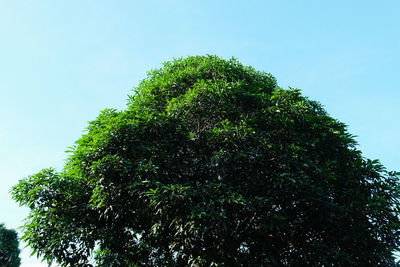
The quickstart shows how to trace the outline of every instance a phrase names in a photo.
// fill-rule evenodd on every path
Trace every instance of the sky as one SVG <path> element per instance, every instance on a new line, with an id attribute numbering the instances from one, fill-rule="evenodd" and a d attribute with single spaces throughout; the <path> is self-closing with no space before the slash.
<path id="1" fill-rule="evenodd" d="M 29 211 L 17 205 L 10 197 L 9 189 L 21 179 L 49 167 L 62 168 L 66 157 L 65 151 L 82 135 L 88 121 L 93 120 L 102 109 L 109 108 L 124 109 L 129 94 L 150 69 L 159 68 L 163 62 L 179 57 L 212 54 L 228 59 L 234 57 L 244 64 L 273 74 L 282 88 L 300 88 L 306 96 L 321 103 L 331 116 L 347 124 L 350 133 L 354 134 L 365 157 L 379 160 L 390 170 L 400 170 L 400 163 L 396 153 L 400 150 L 399 130 L 400 94 L 398 78 L 400 70 L 400 15 L 400 1 L 344 0 L 331 1 L 309 0 L 241 0 L 124 1 L 86 0 L 53 1 L 49 0 L 0 0 L 0 223 L 5 223 L 6 227 L 17 229 Z M 47 266 L 34 256 L 29 258 L 30 249 L 22 249 L 22 267 Z"/>

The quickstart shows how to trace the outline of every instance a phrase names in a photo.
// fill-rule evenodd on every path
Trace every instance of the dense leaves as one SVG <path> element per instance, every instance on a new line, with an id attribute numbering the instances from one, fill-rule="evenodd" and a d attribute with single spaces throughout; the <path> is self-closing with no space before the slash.
<path id="1" fill-rule="evenodd" d="M 19 257 L 20 250 L 19 249 L 19 243 L 17 234 L 15 230 L 8 229 L 3 225 L 5 224 L 0 224 L 0 266 L 5 267 L 19 267 L 21 262 L 21 260 Z"/>
<path id="2" fill-rule="evenodd" d="M 21 204 L 32 210 L 26 222 L 24 238 L 37 254 L 49 260 L 54 256 L 59 262 L 69 266 L 87 266 L 94 254 L 99 266 L 367 266 L 388 266 L 394 264 L 393 254 L 399 246 L 399 177 L 397 173 L 389 172 L 378 162 L 363 158 L 345 125 L 330 117 L 319 104 L 306 98 L 296 89 L 280 89 L 271 75 L 242 65 L 234 59 L 227 61 L 214 56 L 181 58 L 167 63 L 162 68 L 150 72 L 136 89 L 124 111 L 106 110 L 90 123 L 87 131 L 71 149 L 65 168 L 59 174 L 50 168 L 23 180 L 13 188 L 13 196 Z"/>

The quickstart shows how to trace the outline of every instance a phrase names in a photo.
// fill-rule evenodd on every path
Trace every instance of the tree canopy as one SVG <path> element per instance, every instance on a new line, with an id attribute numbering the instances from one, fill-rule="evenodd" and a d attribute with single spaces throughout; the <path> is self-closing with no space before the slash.
<path id="1" fill-rule="evenodd" d="M 18 237 L 16 231 L 11 229 L 7 229 L 4 225 L 5 224 L 0 224 L 0 266 L 5 267 L 19 267 L 21 262 L 21 261 L 19 257 L 20 250 L 19 249 L 19 244 Z"/>
<path id="2" fill-rule="evenodd" d="M 377 160 L 370 160 L 363 157 L 353 137 L 342 123 L 329 116 L 319 103 L 308 99 L 297 89 L 283 89 L 278 87 L 275 78 L 269 74 L 244 65 L 234 59 L 225 60 L 215 56 L 195 56 L 164 63 L 163 67 L 149 72 L 147 77 L 136 87 L 125 110 L 104 109 L 94 121 L 90 122 L 86 132 L 71 148 L 64 169 L 58 172 L 50 168 L 21 180 L 12 190 L 14 199 L 31 210 L 24 227 L 24 239 L 34 250 L 36 254 L 49 260 L 53 257 L 66 266 L 89 266 L 90 259 L 94 254 L 99 266 L 387 266 L 394 264 L 393 253 L 399 248 L 399 174 L 387 171 Z"/>

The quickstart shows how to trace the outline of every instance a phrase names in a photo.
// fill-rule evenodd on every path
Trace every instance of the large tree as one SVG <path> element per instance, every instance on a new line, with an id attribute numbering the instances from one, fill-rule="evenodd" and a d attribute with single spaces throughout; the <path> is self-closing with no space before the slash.
<path id="1" fill-rule="evenodd" d="M 19 267 L 21 261 L 19 257 L 20 250 L 19 249 L 19 245 L 18 236 L 15 230 L 9 229 L 8 229 L 3 225 L 5 224 L 0 224 L 0 266 L 3 267 Z"/>
<path id="2" fill-rule="evenodd" d="M 72 148 L 63 170 L 46 169 L 21 181 L 13 189 L 13 196 L 21 204 L 30 208 L 31 212 L 24 226 L 25 239 L 37 254 L 49 260 L 54 256 L 60 263 L 69 266 L 87 266 L 94 249 L 99 266 L 309 266 L 388 266 L 394 264 L 393 254 L 399 246 L 399 177 L 397 173 L 389 172 L 377 161 L 363 158 L 352 135 L 348 133 L 345 125 L 329 116 L 319 104 L 305 97 L 296 89 L 280 89 L 271 75 L 243 65 L 234 59 L 224 60 L 215 56 L 196 56 L 165 63 L 162 68 L 151 71 L 135 90 L 125 111 L 105 110 L 88 126 L 87 131 Z"/>

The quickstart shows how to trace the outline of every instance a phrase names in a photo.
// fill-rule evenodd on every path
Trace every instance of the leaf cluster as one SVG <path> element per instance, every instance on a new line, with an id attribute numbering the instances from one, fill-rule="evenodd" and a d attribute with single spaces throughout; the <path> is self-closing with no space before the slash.
<path id="1" fill-rule="evenodd" d="M 5 224 L 0 224 L 0 266 L 9 267 L 19 267 L 21 262 L 21 260 L 19 256 L 20 251 L 19 249 L 19 245 L 18 236 L 16 231 L 11 229 L 7 229 L 4 225 Z"/>

